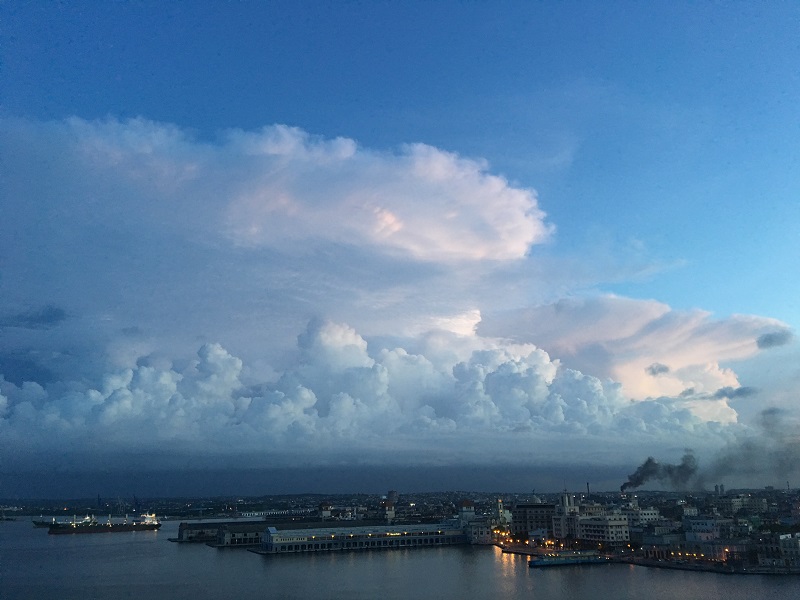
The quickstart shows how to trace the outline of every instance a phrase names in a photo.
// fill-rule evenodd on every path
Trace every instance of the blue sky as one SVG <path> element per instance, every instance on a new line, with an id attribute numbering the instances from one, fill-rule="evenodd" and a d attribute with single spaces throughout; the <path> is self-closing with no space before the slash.
<path id="1" fill-rule="evenodd" d="M 4 223 L 0 225 L 0 432 L 10 443 L 4 457 L 8 472 L 34 470 L 60 456 L 67 471 L 76 461 L 96 469 L 157 459 L 171 468 L 239 463 L 280 465 L 421 464 L 483 464 L 503 446 L 503 464 L 542 466 L 570 462 L 556 452 L 522 458 L 530 446 L 555 439 L 622 471 L 654 452 L 674 460 L 689 446 L 709 465 L 747 440 L 764 440 L 763 410 L 781 411 L 779 441 L 796 429 L 798 287 L 800 83 L 799 8 L 791 3 L 579 3 L 473 2 L 17 3 L 3 4 L 1 135 Z M 613 449 L 623 431 L 628 445 Z"/>

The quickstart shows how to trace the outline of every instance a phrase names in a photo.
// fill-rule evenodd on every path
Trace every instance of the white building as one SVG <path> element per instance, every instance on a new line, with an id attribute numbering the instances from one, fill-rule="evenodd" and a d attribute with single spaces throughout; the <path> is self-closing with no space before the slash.
<path id="1" fill-rule="evenodd" d="M 638 507 L 625 507 L 621 509 L 620 513 L 627 517 L 628 521 L 629 527 L 638 527 L 659 521 L 661 518 L 660 512 L 655 508 L 651 507 L 647 508 L 642 508 Z"/>
<path id="2" fill-rule="evenodd" d="M 578 526 L 578 539 L 582 540 L 595 542 L 613 546 L 618 546 L 627 544 L 630 540 L 630 532 L 628 524 L 628 519 L 625 515 L 619 514 L 610 514 L 612 515 L 579 517 Z"/>

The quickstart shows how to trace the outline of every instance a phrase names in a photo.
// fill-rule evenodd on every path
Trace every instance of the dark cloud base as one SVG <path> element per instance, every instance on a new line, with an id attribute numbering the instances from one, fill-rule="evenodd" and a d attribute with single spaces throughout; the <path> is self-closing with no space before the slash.
<path id="1" fill-rule="evenodd" d="M 57 380 L 57 376 L 51 370 L 41 364 L 31 353 L 27 354 L 22 352 L 16 353 L 6 353 L 0 352 L 0 373 L 4 379 L 18 386 L 22 386 L 25 381 L 31 382 L 34 381 L 42 384 L 46 384 Z"/>
<path id="2" fill-rule="evenodd" d="M 42 307 L 18 313 L 5 315 L 0 315 L 0 328 L 7 327 L 11 327 L 29 329 L 49 329 L 59 324 L 67 318 L 67 314 L 62 308 L 52 305 L 47 305 Z"/>
<path id="3" fill-rule="evenodd" d="M 554 492 L 564 489 L 583 491 L 588 483 L 593 491 L 615 490 L 625 479 L 629 466 L 482 466 L 463 466 L 448 467 L 388 466 L 281 469 L 226 469 L 150 471 L 132 471 L 118 470 L 86 472 L 52 471 L 7 473 L 0 475 L 0 499 L 54 499 L 108 497 L 133 497 L 257 496 L 279 494 L 317 493 L 322 494 L 357 493 L 385 493 L 390 489 L 406 492 L 447 491 L 456 490 L 511 493 Z"/>

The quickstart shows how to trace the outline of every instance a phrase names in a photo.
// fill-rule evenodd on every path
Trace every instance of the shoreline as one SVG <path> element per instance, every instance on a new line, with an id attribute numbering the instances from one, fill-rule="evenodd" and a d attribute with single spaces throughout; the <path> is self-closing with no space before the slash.
<path id="1" fill-rule="evenodd" d="M 699 572 L 708 572 L 733 575 L 792 575 L 796 576 L 800 575 L 800 567 L 792 567 L 764 566 L 754 565 L 746 567 L 738 567 L 716 563 L 705 564 L 701 563 L 681 563 L 664 560 L 658 560 L 630 557 L 618 557 L 614 562 L 646 567 Z"/>
<path id="2" fill-rule="evenodd" d="M 697 572 L 705 572 L 729 575 L 781 575 L 800 576 L 800 567 L 772 566 L 762 566 L 756 565 L 745 567 L 736 567 L 717 562 L 701 563 L 681 563 L 674 561 L 642 558 L 638 557 L 609 555 L 609 560 L 607 564 L 626 564 L 644 567 Z M 532 549 L 525 547 L 499 546 L 503 553 L 521 555 L 531 557 L 541 554 L 537 549 Z"/>

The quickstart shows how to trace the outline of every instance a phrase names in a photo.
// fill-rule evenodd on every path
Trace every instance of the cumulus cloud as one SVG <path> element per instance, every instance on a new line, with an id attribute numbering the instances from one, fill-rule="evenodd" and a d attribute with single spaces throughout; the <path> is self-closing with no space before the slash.
<path id="1" fill-rule="evenodd" d="M 724 387 L 739 388 L 739 382 L 735 372 L 722 363 L 753 357 L 764 346 L 753 341 L 786 326 L 775 320 L 758 316 L 738 315 L 716 319 L 708 312 L 697 310 L 681 311 L 652 300 L 639 300 L 608 295 L 600 297 L 565 299 L 552 304 L 529 308 L 498 315 L 485 315 L 477 331 L 485 335 L 506 337 L 519 342 L 531 341 L 583 371 L 612 378 L 622 383 L 626 393 L 635 398 L 676 396 L 689 387 L 707 394 Z"/>
<path id="2" fill-rule="evenodd" d="M 90 121 L 73 118 L 65 122 L 42 124 L 12 121 L 1 123 L 6 145 L 34 153 L 53 152 L 53 144 L 70 156 L 69 167 L 76 169 L 72 184 L 79 188 L 81 173 L 90 177 L 96 187 L 88 203 L 85 196 L 73 199 L 87 208 L 91 204 L 103 214 L 105 206 L 98 196 L 110 191 L 107 185 L 135 190 L 135 197 L 113 194 L 115 210 L 127 205 L 167 224 L 179 218 L 181 227 L 196 234 L 211 232 L 236 245 L 279 248 L 283 245 L 324 241 L 342 244 L 368 245 L 386 252 L 396 252 L 424 261 L 521 259 L 532 245 L 546 241 L 551 230 L 532 190 L 515 187 L 499 176 L 490 173 L 485 162 L 466 158 L 423 144 L 409 144 L 391 153 L 360 148 L 354 140 L 342 138 L 329 140 L 311 135 L 300 129 L 277 124 L 254 132 L 231 130 L 224 132 L 217 143 L 201 143 L 179 128 L 142 119 Z M 67 188 L 61 203 L 72 201 Z"/>
<path id="3" fill-rule="evenodd" d="M 296 332 L 314 315 L 356 324 L 364 335 L 414 336 L 438 328 L 466 334 L 475 329 L 483 302 L 496 296 L 491 275 L 526 261 L 532 248 L 548 240 L 552 231 L 533 190 L 514 185 L 491 171 L 485 162 L 417 143 L 390 149 L 366 149 L 350 139 L 326 139 L 281 124 L 254 131 L 228 130 L 212 140 L 200 140 L 181 127 L 142 119 L 70 120 L 54 122 L 0 119 L 0 145 L 5 177 L 0 193 L 0 314 L 9 331 L 4 332 L 5 352 L 28 357 L 30 364 L 7 360 L 6 378 L 18 382 L 47 369 L 57 378 L 84 376 L 94 379 L 110 368 L 129 367 L 136 358 L 145 354 L 184 355 L 206 341 L 220 341 L 246 360 L 245 377 L 264 377 L 281 370 Z M 69 317 L 55 323 L 56 313 L 34 314 L 43 299 Z"/>
<path id="4" fill-rule="evenodd" d="M 242 381 L 243 362 L 216 343 L 203 344 L 194 360 L 182 367 L 155 367 L 144 364 L 106 375 L 98 385 L 41 386 L 32 382 L 19 386 L 0 379 L 0 428 L 5 439 L 3 463 L 13 465 L 58 451 L 64 456 L 90 456 L 102 447 L 104 451 L 86 460 L 98 462 L 117 455 L 157 454 L 169 464 L 186 457 L 256 456 L 261 463 L 277 458 L 315 465 L 337 460 L 431 464 L 432 457 L 450 456 L 457 447 L 461 458 L 493 463 L 499 437 L 515 452 L 546 439 L 579 437 L 601 445 L 622 435 L 658 445 L 668 436 L 725 440 L 719 425 L 701 420 L 676 399 L 661 399 L 631 404 L 618 385 L 566 368 L 534 345 L 515 345 L 486 340 L 465 359 L 447 365 L 399 347 L 371 349 L 363 337 L 347 325 L 314 319 L 298 338 L 299 363 L 272 382 L 249 384 Z M 532 456 L 510 454 L 504 460 L 532 461 Z M 557 457 L 560 453 L 539 448 L 538 453 Z"/>
<path id="5" fill-rule="evenodd" d="M 418 143 L 387 151 L 365 148 L 348 139 L 324 139 L 288 126 L 222 133 L 214 140 L 199 140 L 179 127 L 141 119 L 90 121 L 72 119 L 48 123 L 0 119 L 0 149 L 5 170 L 0 198 L 0 320 L 5 348 L 0 355 L 0 428 L 6 465 L 78 455 L 96 463 L 108 460 L 212 461 L 235 455 L 256 464 L 386 461 L 447 464 L 498 460 L 498 446 L 510 460 L 573 460 L 560 449 L 574 441 L 595 461 L 625 456 L 622 446 L 724 442 L 739 425 L 733 405 L 745 396 L 736 374 L 724 361 L 739 360 L 782 340 L 783 323 L 758 317 L 715 319 L 702 311 L 675 311 L 663 303 L 608 296 L 550 301 L 601 270 L 571 261 L 542 264 L 531 251 L 553 232 L 532 190 L 511 184 L 480 161 Z M 551 303 L 501 314 L 500 309 L 530 305 L 534 297 Z"/>
<path id="6" fill-rule="evenodd" d="M 532 191 L 513 188 L 502 178 L 489 174 L 484 163 L 460 157 L 423 144 L 411 144 L 392 154 L 360 150 L 352 140 L 318 140 L 298 129 L 276 126 L 254 133 L 231 132 L 228 137 L 229 151 L 246 153 L 255 170 L 255 177 L 232 197 L 227 216 L 231 235 L 241 243 L 270 244 L 287 236 L 322 237 L 339 242 L 349 242 L 355 238 L 382 247 L 400 250 L 422 260 L 479 259 L 510 259 L 523 257 L 530 245 L 545 240 L 549 231 Z"/>

